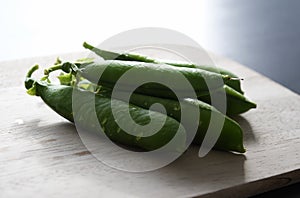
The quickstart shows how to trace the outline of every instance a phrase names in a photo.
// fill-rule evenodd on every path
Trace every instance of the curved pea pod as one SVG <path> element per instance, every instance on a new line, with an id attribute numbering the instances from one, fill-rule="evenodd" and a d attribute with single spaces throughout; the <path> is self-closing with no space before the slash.
<path id="1" fill-rule="evenodd" d="M 172 117 L 176 120 L 180 122 L 181 120 L 181 109 L 186 108 L 188 112 L 194 112 L 194 108 L 199 109 L 200 114 L 199 119 L 197 122 L 198 127 L 196 135 L 193 142 L 197 144 L 202 144 L 205 135 L 208 129 L 211 120 L 211 116 L 213 113 L 217 120 L 224 120 L 220 135 L 214 147 L 216 149 L 239 152 L 244 154 L 245 150 L 243 144 L 243 133 L 241 128 L 238 123 L 226 116 L 210 105 L 196 99 L 183 99 L 182 103 L 182 107 L 179 102 L 174 100 L 166 99 L 150 96 L 133 93 L 130 97 L 130 103 L 139 106 L 143 108 L 148 109 L 154 104 L 159 103 L 164 106 L 165 109 L 168 116 Z M 193 117 L 189 118 L 189 116 L 194 116 L 190 113 L 187 118 L 185 123 L 181 122 L 185 128 L 188 133 L 188 129 L 190 125 L 195 125 Z M 128 93 L 124 92 L 118 92 L 118 94 L 114 94 L 113 97 L 119 97 L 117 98 L 123 101 Z M 110 96 L 111 92 L 109 89 L 103 88 L 102 93 Z M 163 112 L 163 109 L 157 109 L 157 111 Z M 213 133 L 216 131 L 212 131 Z M 218 135 L 218 133 L 215 134 Z"/>
<path id="2" fill-rule="evenodd" d="M 76 124 L 89 131 L 98 132 L 102 131 L 113 141 L 129 146 L 137 147 L 146 150 L 154 150 L 166 145 L 176 135 L 176 141 L 172 143 L 171 149 L 180 152 L 185 148 L 186 140 L 186 132 L 179 122 L 172 118 L 157 112 L 144 109 L 124 102 L 100 95 L 93 96 L 95 95 L 88 91 L 82 90 L 64 85 L 53 85 L 43 81 L 36 81 L 28 76 L 27 77 L 25 83 L 26 88 L 28 89 L 31 95 L 40 96 L 45 103 L 54 111 L 68 120 L 74 123 L 74 116 L 76 116 Z M 122 113 L 123 110 L 129 108 L 129 111 L 132 118 L 137 124 L 144 125 L 150 122 L 149 114 L 165 124 L 155 134 L 147 137 L 140 136 L 141 132 L 145 133 L 148 131 L 138 131 L 133 127 L 130 134 L 119 128 L 112 113 L 111 102 L 121 110 L 117 113 Z M 73 91 L 76 91 L 76 94 L 80 96 L 80 100 L 76 100 L 76 106 L 81 107 L 78 111 L 74 112 L 72 108 L 73 103 L 72 98 Z M 94 108 L 91 107 L 95 107 L 97 118 L 103 130 L 98 129 L 90 116 L 93 112 Z M 126 124 L 127 120 L 122 121 Z M 130 135 L 132 134 L 138 134 L 136 135 Z"/>
<path id="3" fill-rule="evenodd" d="M 224 91 L 225 91 L 226 95 L 227 105 L 227 110 L 226 114 L 229 115 L 235 115 L 243 113 L 253 108 L 256 108 L 256 104 L 252 102 L 248 99 L 242 94 L 230 87 L 226 85 L 225 85 L 221 88 L 216 90 L 214 94 L 215 97 L 221 96 Z M 211 102 L 211 96 L 208 94 L 205 95 L 205 94 L 198 97 L 199 100 L 206 102 L 210 104 Z"/>
<path id="4" fill-rule="evenodd" d="M 85 42 L 84 41 L 83 45 L 85 48 L 90 50 L 101 57 L 106 60 L 116 60 L 135 61 L 151 63 L 162 63 L 178 67 L 196 68 L 220 74 L 229 76 L 233 78 L 236 78 L 237 80 L 227 81 L 224 83 L 226 84 L 242 94 L 244 93 L 241 88 L 241 84 L 239 79 L 238 81 L 238 77 L 238 76 L 231 72 L 225 69 L 217 67 L 212 66 L 200 65 L 182 62 L 176 62 L 161 60 L 157 60 L 143 55 L 131 53 L 120 53 L 109 51 L 103 50 L 95 47 Z"/>
<path id="5" fill-rule="evenodd" d="M 230 81 L 230 77 L 199 69 L 192 68 L 176 67 L 164 64 L 145 63 L 130 61 L 102 61 L 95 63 L 90 63 L 79 69 L 70 63 L 66 63 L 62 66 L 70 65 L 74 71 L 79 73 L 88 80 L 99 85 L 103 85 L 109 88 L 114 88 L 115 84 L 123 75 L 129 71 L 134 71 L 134 74 L 124 82 L 118 86 L 119 89 L 125 91 L 129 90 L 133 87 L 137 87 L 136 92 L 138 93 L 166 98 L 175 98 L 174 93 L 179 93 L 183 97 L 191 97 L 192 93 L 196 93 L 198 96 L 209 91 L 208 87 L 211 89 L 216 89 L 222 87 L 225 81 Z M 172 90 L 169 88 L 159 83 L 154 83 L 158 80 L 162 80 L 172 85 Z M 145 78 L 153 80 L 153 82 L 142 84 L 139 82 Z M 192 87 L 190 91 L 186 84 L 182 83 L 184 79 Z"/>

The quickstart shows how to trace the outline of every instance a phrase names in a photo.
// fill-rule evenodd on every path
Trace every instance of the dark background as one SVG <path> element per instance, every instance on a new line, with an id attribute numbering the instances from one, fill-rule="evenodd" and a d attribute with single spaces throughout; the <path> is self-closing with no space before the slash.
<path id="1" fill-rule="evenodd" d="M 205 2 L 204 6 L 205 18 L 207 22 L 204 26 L 205 30 L 205 46 L 212 51 L 235 60 L 267 76 L 294 91 L 300 94 L 300 85 L 299 81 L 300 67 L 300 0 L 211 0 Z"/>
<path id="2" fill-rule="evenodd" d="M 300 67 L 300 0 L 212 0 L 205 5 L 206 21 L 209 21 L 204 26 L 206 31 L 205 42 L 205 47 L 218 54 L 223 55 L 239 62 L 251 68 L 294 91 L 300 94 L 300 85 L 299 81 Z M 270 197 L 300 197 L 300 183 L 287 187 L 257 196 L 257 198 Z"/>

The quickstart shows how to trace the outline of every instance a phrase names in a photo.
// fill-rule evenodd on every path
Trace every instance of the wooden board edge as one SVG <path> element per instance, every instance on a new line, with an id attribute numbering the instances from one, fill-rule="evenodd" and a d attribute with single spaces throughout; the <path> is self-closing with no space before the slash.
<path id="1" fill-rule="evenodd" d="M 229 197 L 235 198 L 240 197 L 246 197 L 253 196 L 266 192 L 274 190 L 281 188 L 300 182 L 300 169 L 298 169 L 285 173 L 270 177 L 264 179 L 251 182 L 240 185 L 235 186 L 217 191 L 202 195 L 197 195 L 193 197 L 202 198 L 206 198 L 221 197 L 225 195 Z"/>

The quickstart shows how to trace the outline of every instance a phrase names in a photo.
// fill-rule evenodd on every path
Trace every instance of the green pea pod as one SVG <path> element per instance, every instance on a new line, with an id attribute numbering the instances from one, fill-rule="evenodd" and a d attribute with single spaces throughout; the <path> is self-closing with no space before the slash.
<path id="1" fill-rule="evenodd" d="M 83 76 L 94 82 L 98 80 L 101 72 L 103 72 L 102 76 L 100 80 L 100 84 L 107 87 L 112 88 L 114 87 L 114 83 L 119 79 L 122 74 L 132 68 L 138 68 L 139 62 L 110 61 L 106 61 L 103 63 L 92 63 L 86 64 L 82 67 L 80 71 Z M 226 94 L 227 102 L 226 115 L 234 115 L 244 113 L 252 108 L 256 108 L 256 104 L 252 102 L 243 95 L 227 85 L 222 86 L 214 90 L 206 91 L 196 91 L 198 99 L 207 103 L 211 104 L 211 94 L 214 93 L 214 97 L 221 97 L 225 91 Z M 147 84 L 139 87 L 136 91 L 136 93 L 164 98 L 177 99 L 175 94 L 169 89 L 163 86 L 155 84 Z M 185 73 L 185 74 L 192 84 L 195 89 L 200 87 L 194 85 L 199 85 L 198 80 L 200 76 L 195 76 Z M 193 93 L 184 92 L 184 87 L 180 87 L 179 83 L 174 91 L 183 93 L 185 97 L 191 97 Z M 72 64 L 67 62 L 61 65 L 59 69 L 62 69 L 69 73 Z M 157 76 L 161 74 L 161 78 L 166 78 L 167 75 L 164 73 L 159 73 L 163 70 L 160 67 L 155 70 Z M 171 72 L 166 72 L 170 77 L 171 75 L 170 81 L 176 82 L 176 78 L 173 78 L 172 69 Z M 129 85 L 122 85 L 122 90 L 124 91 L 130 87 L 130 82 Z M 142 62 L 141 70 L 145 69 L 144 65 L 150 65 Z M 133 86 L 135 78 L 130 79 L 133 80 L 131 85 Z M 126 63 L 132 63 L 131 65 L 127 65 Z M 169 69 L 169 65 L 165 69 Z M 154 69 L 152 66 L 150 71 Z M 145 76 L 141 75 L 142 79 Z M 174 73 L 178 72 L 177 69 Z M 175 68 L 171 68 L 174 70 Z"/>
<path id="2" fill-rule="evenodd" d="M 135 91 L 138 93 L 166 98 L 175 98 L 173 90 L 176 94 L 180 92 L 182 97 L 191 97 L 192 92 L 196 93 L 198 96 L 209 93 L 208 84 L 210 89 L 216 89 L 222 87 L 224 82 L 230 81 L 230 77 L 214 73 L 199 69 L 174 67 L 169 65 L 124 61 L 104 61 L 100 62 L 87 64 L 83 67 L 78 69 L 74 64 L 68 63 L 63 64 L 63 68 L 72 67 L 75 72 L 79 72 L 82 76 L 91 82 L 111 88 L 113 88 L 122 75 L 133 68 L 136 74 L 134 77 L 126 79 L 127 81 L 117 87 L 123 90 L 130 90 L 130 88 L 135 86 L 140 85 L 137 79 L 141 80 L 146 77 L 150 79 L 163 79 L 173 85 L 172 90 L 162 84 L 156 83 L 149 83 L 143 84 Z M 191 85 L 194 90 L 187 91 L 187 87 L 182 81 L 182 76 Z"/>
<path id="3" fill-rule="evenodd" d="M 133 68 L 138 69 L 143 73 L 142 77 L 146 75 L 153 75 L 153 77 L 167 78 L 169 76 L 171 81 L 175 83 L 178 81 L 175 74 L 181 72 L 189 81 L 193 87 L 199 99 L 210 104 L 210 93 L 206 85 L 207 81 L 210 85 L 215 85 L 215 90 L 210 90 L 217 93 L 215 96 L 221 95 L 222 91 L 226 93 L 227 101 L 227 115 L 234 115 L 243 113 L 251 109 L 256 107 L 256 104 L 247 99 L 245 96 L 232 88 L 219 82 L 221 77 L 225 82 L 230 81 L 221 75 L 197 69 L 176 67 L 154 64 L 125 61 L 104 61 L 99 63 L 92 63 L 84 66 L 80 71 L 82 76 L 95 83 L 97 83 L 110 88 L 113 88 L 118 79 L 127 71 Z M 149 83 L 139 87 L 136 91 L 136 93 L 164 98 L 176 99 L 176 97 L 172 91 L 166 87 L 159 84 Z M 177 93 L 181 93 L 187 98 L 192 96 L 190 92 L 185 92 L 185 87 L 177 83 L 174 91 Z M 131 78 L 127 85 L 122 85 L 121 89 L 126 90 L 135 83 L 135 78 Z M 101 71 L 103 72 L 100 79 L 99 79 Z"/>
<path id="4" fill-rule="evenodd" d="M 199 109 L 200 114 L 199 119 L 196 124 L 198 125 L 198 129 L 195 137 L 193 142 L 197 144 L 202 144 L 205 135 L 208 129 L 212 113 L 217 119 L 224 119 L 224 123 L 221 129 L 220 135 L 214 147 L 214 148 L 222 150 L 239 152 L 244 154 L 245 150 L 243 144 L 243 133 L 241 128 L 238 123 L 228 117 L 224 115 L 213 107 L 201 101 L 193 99 L 183 99 L 182 103 L 182 107 L 179 102 L 174 100 L 166 99 L 150 96 L 133 93 L 130 97 L 130 103 L 139 106 L 143 108 L 148 109 L 154 104 L 158 103 L 164 106 L 167 114 L 169 116 L 180 122 L 181 122 L 181 109 L 186 108 L 190 112 L 195 112 L 194 110 L 195 108 Z M 182 123 L 188 132 L 189 126 L 195 126 L 195 123 L 190 123 L 189 121 L 193 122 L 196 121 L 192 118 L 186 118 L 187 123 Z M 124 92 L 119 92 L 113 96 L 119 97 L 117 99 L 123 100 L 128 93 Z M 111 96 L 111 89 L 102 88 L 101 93 L 105 95 Z M 156 110 L 163 113 L 162 109 Z M 194 116 L 190 114 L 184 116 Z"/>
<path id="5" fill-rule="evenodd" d="M 248 99 L 242 94 L 230 87 L 226 85 L 222 86 L 224 87 L 218 89 L 214 91 L 215 93 L 214 97 L 218 97 L 218 95 L 222 95 L 225 90 L 226 95 L 227 105 L 227 110 L 226 114 L 229 115 L 235 115 L 243 113 L 253 108 L 256 108 L 256 104 L 252 102 Z M 200 96 L 198 96 L 198 99 L 207 103 L 211 104 L 211 98 L 210 94 L 204 94 Z"/>
<path id="6" fill-rule="evenodd" d="M 224 82 L 226 84 L 242 94 L 243 94 L 243 92 L 241 88 L 241 84 L 239 79 L 238 81 L 238 76 L 231 72 L 225 69 L 217 67 L 211 66 L 193 64 L 182 62 L 175 62 L 160 60 L 156 60 L 152 58 L 138 54 L 130 53 L 120 53 L 108 51 L 100 49 L 97 48 L 85 42 L 84 41 L 83 46 L 87 49 L 88 49 L 92 51 L 101 57 L 106 60 L 116 60 L 135 61 L 151 63 L 162 63 L 178 67 L 196 68 L 220 74 L 229 76 L 233 78 L 236 78 L 237 80 Z"/>
<path id="7" fill-rule="evenodd" d="M 239 77 L 235 74 L 229 71 L 219 67 L 204 65 L 199 65 L 186 63 L 174 62 L 164 62 L 164 63 L 175 66 L 180 67 L 198 68 L 201 69 L 212 72 L 217 73 L 219 73 L 223 75 L 227 75 L 233 78 L 235 78 L 235 80 L 233 80 L 225 82 L 226 85 L 232 88 L 238 92 L 242 94 L 244 94 L 244 93 L 241 88 L 241 83 Z"/>
<path id="8" fill-rule="evenodd" d="M 90 100 L 92 93 L 88 91 L 82 90 L 65 85 L 53 85 L 41 80 L 36 81 L 30 77 L 32 72 L 38 68 L 36 67 L 28 73 L 25 82 L 25 86 L 32 95 L 40 96 L 45 103 L 57 113 L 73 123 L 74 121 L 74 113 L 76 114 L 79 125 L 90 131 L 98 132 L 100 130 L 95 127 L 95 123 L 91 123 L 90 114 L 91 116 L 93 109 L 89 107 L 95 106 L 98 120 L 105 133 L 111 140 L 128 146 L 132 146 L 147 150 L 155 150 L 167 144 L 175 135 L 178 137 L 176 142 L 172 143 L 173 149 L 182 151 L 186 143 L 186 134 L 184 129 L 179 122 L 172 118 L 164 115 L 158 112 L 147 110 L 124 102 L 100 95 L 96 95 L 94 100 Z M 136 123 L 142 125 L 149 123 L 150 119 L 149 115 L 163 121 L 166 119 L 162 128 L 158 132 L 153 135 L 145 137 L 135 136 L 127 133 L 119 128 L 112 113 L 111 105 L 112 101 L 120 109 L 129 108 L 129 112 Z M 72 112 L 72 98 L 73 91 L 77 92 L 83 100 L 76 100 L 77 104 L 75 105 L 85 107 L 78 112 Z M 132 134 L 141 134 L 141 131 L 136 131 L 136 129 L 132 128 Z"/>

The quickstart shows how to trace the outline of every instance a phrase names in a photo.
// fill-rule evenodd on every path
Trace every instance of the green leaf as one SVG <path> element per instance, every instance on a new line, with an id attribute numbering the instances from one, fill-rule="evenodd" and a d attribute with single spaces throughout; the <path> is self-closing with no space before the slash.
<path id="1" fill-rule="evenodd" d="M 46 82 L 50 83 L 49 77 L 50 76 L 46 75 L 44 76 L 39 80 L 44 81 L 48 81 Z"/>
<path id="2" fill-rule="evenodd" d="M 53 64 L 56 65 L 63 63 L 62 62 L 59 57 L 57 57 L 56 62 Z"/>
<path id="3" fill-rule="evenodd" d="M 32 95 L 30 96 L 35 96 L 36 94 L 36 85 L 35 82 L 31 88 L 27 90 L 27 94 Z"/>
<path id="4" fill-rule="evenodd" d="M 72 79 L 73 79 L 72 77 L 72 73 L 69 73 L 65 74 L 63 73 L 58 76 L 57 77 L 59 80 L 61 85 L 71 85 Z"/>

